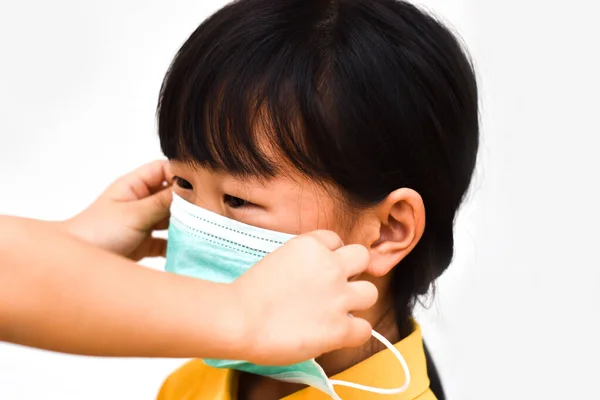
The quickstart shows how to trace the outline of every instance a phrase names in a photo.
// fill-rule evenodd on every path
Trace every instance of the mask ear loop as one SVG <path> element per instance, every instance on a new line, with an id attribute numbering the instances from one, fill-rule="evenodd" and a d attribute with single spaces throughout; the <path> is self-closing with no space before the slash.
<path id="1" fill-rule="evenodd" d="M 407 389 L 410 383 L 410 372 L 407 364 L 404 358 L 395 346 L 394 346 L 384 337 L 376 331 L 372 330 L 371 335 L 387 347 L 386 348 L 391 351 L 401 364 L 405 375 L 405 381 L 402 387 L 390 389 L 378 388 L 344 381 L 334 380 L 330 380 L 330 384 L 336 386 L 343 386 L 378 394 L 389 395 L 401 393 Z"/>

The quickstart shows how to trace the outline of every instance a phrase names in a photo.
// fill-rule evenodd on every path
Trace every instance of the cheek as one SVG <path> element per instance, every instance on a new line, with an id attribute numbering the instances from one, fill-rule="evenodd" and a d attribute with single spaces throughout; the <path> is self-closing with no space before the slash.
<path id="1" fill-rule="evenodd" d="M 350 210 L 338 200 L 333 199 L 330 197 L 321 196 L 316 198 L 306 199 L 302 202 L 298 203 L 296 210 L 290 210 L 289 215 L 296 215 L 295 227 L 297 233 L 304 233 L 316 230 L 329 230 L 337 233 L 345 244 L 356 244 L 369 245 L 369 230 L 364 229 L 365 225 L 362 213 Z"/>
<path id="2" fill-rule="evenodd" d="M 360 244 L 368 246 L 369 242 L 368 232 L 363 229 L 364 225 L 359 213 L 353 213 L 349 211 L 343 206 L 332 201 L 326 204 L 321 203 L 311 208 L 307 207 L 301 211 L 301 217 L 299 221 L 299 232 L 303 233 L 319 229 L 329 230 L 337 233 L 345 244 Z"/>
<path id="3" fill-rule="evenodd" d="M 280 195 L 276 204 L 268 213 L 271 220 L 270 229 L 274 229 L 282 232 L 294 234 L 301 234 L 317 230 L 330 230 L 336 232 L 341 236 L 347 232 L 346 227 L 341 222 L 338 213 L 339 205 L 337 205 L 329 195 L 321 194 L 315 189 L 309 189 L 305 187 L 303 191 L 289 191 Z"/>
<path id="4" fill-rule="evenodd" d="M 297 201 L 290 202 L 281 207 L 277 211 L 277 219 L 278 230 L 288 233 L 297 234 L 301 234 L 317 230 L 332 230 L 339 234 L 342 233 L 333 208 L 331 205 L 322 202 L 310 201 Z"/>
<path id="5" fill-rule="evenodd" d="M 271 193 L 272 202 L 262 216 L 264 224 L 269 229 L 292 234 L 302 234 L 317 230 L 328 230 L 336 232 L 346 243 L 354 229 L 355 221 L 354 216 L 348 214 L 347 208 L 340 199 L 340 195 L 337 189 L 332 187 L 327 189 L 305 180 L 299 183 L 295 181 L 280 183 L 276 190 Z"/>

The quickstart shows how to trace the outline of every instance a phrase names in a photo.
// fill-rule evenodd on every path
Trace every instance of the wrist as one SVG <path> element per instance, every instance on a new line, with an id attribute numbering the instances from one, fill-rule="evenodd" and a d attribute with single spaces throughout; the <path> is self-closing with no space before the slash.
<path id="1" fill-rule="evenodd" d="M 79 215 L 76 216 L 63 221 L 53 222 L 55 228 L 59 229 L 61 232 L 66 234 L 79 240 L 95 246 L 101 247 L 94 238 L 93 233 L 89 228 L 86 228 L 87 225 L 85 223 L 81 224 Z"/>
<path id="2" fill-rule="evenodd" d="M 54 229 L 56 229 L 63 233 L 68 234 L 71 236 L 79 237 L 73 232 L 72 223 L 72 219 L 67 219 L 69 220 L 59 221 L 54 221 L 48 222 L 48 225 Z"/>
<path id="3" fill-rule="evenodd" d="M 244 297 L 239 284 L 235 282 L 231 284 L 226 284 L 221 287 L 224 293 L 223 309 L 219 310 L 222 316 L 218 319 L 221 323 L 221 327 L 218 332 L 223 332 L 224 348 L 227 358 L 248 361 L 252 361 L 256 335 L 252 327 L 251 318 L 248 312 L 247 301 Z"/>
<path id="4" fill-rule="evenodd" d="M 194 279 L 190 287 L 190 301 L 186 301 L 185 324 L 192 323 L 193 328 L 188 331 L 192 334 L 191 339 L 196 349 L 193 353 L 200 358 L 234 359 L 247 361 L 251 357 L 252 337 L 248 326 L 242 299 L 236 284 L 223 284 Z M 183 299 L 187 295 L 183 294 Z"/>
<path id="5" fill-rule="evenodd" d="M 51 226 L 55 229 L 59 230 L 62 233 L 66 234 L 79 240 L 87 241 L 80 232 L 79 233 L 75 227 L 74 217 L 63 221 L 57 221 L 51 222 Z"/>

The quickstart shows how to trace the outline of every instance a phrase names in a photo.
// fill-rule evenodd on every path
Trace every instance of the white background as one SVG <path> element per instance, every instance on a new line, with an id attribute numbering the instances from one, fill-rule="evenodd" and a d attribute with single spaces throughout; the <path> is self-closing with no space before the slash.
<path id="1" fill-rule="evenodd" d="M 597 389 L 600 327 L 597 308 L 600 304 L 599 219 L 599 121 L 600 26 L 596 19 L 598 5 L 593 1 L 453 0 L 420 1 L 453 24 L 472 51 L 481 81 L 483 136 L 480 165 L 468 205 L 464 207 L 456 229 L 456 259 L 439 283 L 438 294 L 430 309 L 418 314 L 441 371 L 449 400 L 551 399 L 600 398 Z M 225 2 L 217 0 L 119 0 L 89 1 L 1 0 L 0 13 L 0 213 L 51 219 L 67 218 L 84 207 L 116 176 L 160 155 L 155 129 L 154 114 L 159 85 L 173 55 L 194 28 Z M 65 356 L 0 344 L 0 399 L 152 399 L 164 378 L 180 360 L 116 360 Z"/>

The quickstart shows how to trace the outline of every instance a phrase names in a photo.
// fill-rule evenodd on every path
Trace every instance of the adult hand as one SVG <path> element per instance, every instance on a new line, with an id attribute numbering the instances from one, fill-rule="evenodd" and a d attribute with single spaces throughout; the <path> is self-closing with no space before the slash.
<path id="1" fill-rule="evenodd" d="M 98 199 L 85 210 L 78 215 L 64 223 L 67 232 L 98 247 L 137 261 L 145 257 L 165 256 L 167 240 L 151 236 L 154 230 L 163 230 L 168 228 L 169 210 L 172 198 L 171 188 L 172 178 L 168 161 L 159 160 L 145 165 L 115 181 Z"/>
<path id="2" fill-rule="evenodd" d="M 344 246 L 338 234 L 328 231 L 316 231 L 292 239 L 279 249 L 268 255 L 233 284 L 239 299 L 245 337 L 242 341 L 252 346 L 240 352 L 248 355 L 247 360 L 258 364 L 283 365 L 303 361 L 337 349 L 362 345 L 370 338 L 372 327 L 365 319 L 351 317 L 349 313 L 368 309 L 374 305 L 378 296 L 377 288 L 370 282 L 351 280 L 366 270 L 370 262 L 369 252 L 365 247 L 357 245 Z"/>

